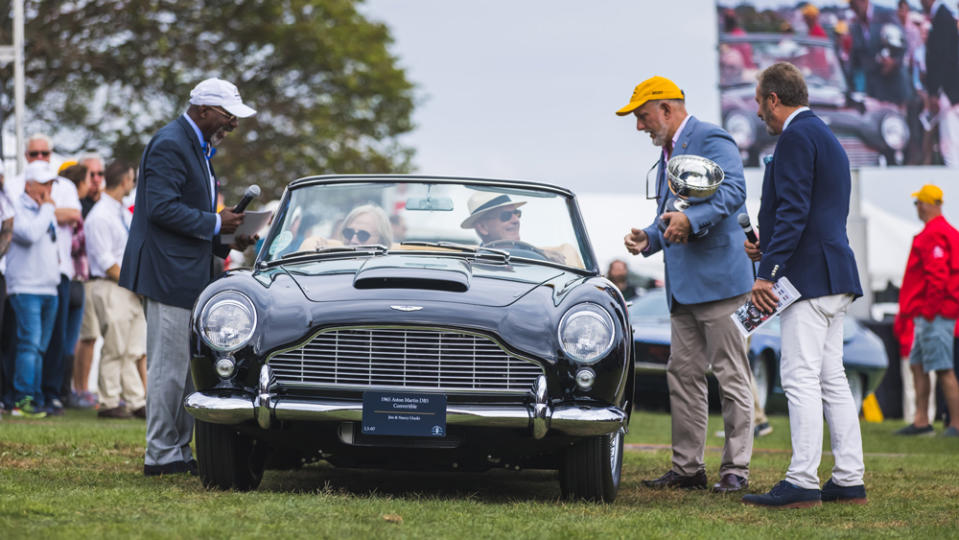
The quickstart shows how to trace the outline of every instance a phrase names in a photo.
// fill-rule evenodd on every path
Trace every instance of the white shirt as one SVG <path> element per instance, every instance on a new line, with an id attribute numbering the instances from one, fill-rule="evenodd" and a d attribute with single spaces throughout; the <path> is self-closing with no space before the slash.
<path id="1" fill-rule="evenodd" d="M 130 222 L 132 215 L 122 204 L 107 193 L 103 193 L 99 200 L 89 212 L 84 225 L 87 252 L 90 268 L 91 277 L 107 277 L 106 271 L 115 264 L 119 266 L 121 264 L 129 232 Z"/>
<path id="2" fill-rule="evenodd" d="M 782 131 L 784 132 L 788 126 L 795 117 L 802 112 L 810 110 L 809 106 L 804 106 L 797 108 L 794 112 L 789 115 L 784 123 Z"/>
<path id="3" fill-rule="evenodd" d="M 75 272 L 71 254 L 72 248 L 73 224 L 57 224 L 57 240 L 59 256 L 59 265 L 60 273 L 64 275 L 69 279 L 73 279 Z M 58 209 L 65 208 L 81 210 L 81 206 L 77 191 L 73 182 L 64 178 L 60 178 L 52 185 L 51 198 Z"/>
<path id="4" fill-rule="evenodd" d="M 4 186 L 4 190 L 8 198 L 12 201 L 16 201 L 24 191 L 25 182 L 23 173 L 8 177 L 5 177 Z"/>
<path id="5" fill-rule="evenodd" d="M 60 280 L 57 247 L 51 235 L 51 230 L 55 231 L 54 205 L 50 204 L 39 205 L 24 192 L 14 201 L 16 216 L 14 220 L 13 239 L 6 257 L 7 267 L 5 275 L 8 294 L 31 294 L 56 296 Z"/>

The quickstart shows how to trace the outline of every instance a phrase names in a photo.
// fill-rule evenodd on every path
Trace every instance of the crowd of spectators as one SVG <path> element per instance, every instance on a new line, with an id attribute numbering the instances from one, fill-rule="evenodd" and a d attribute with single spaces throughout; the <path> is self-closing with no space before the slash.
<path id="1" fill-rule="evenodd" d="M 144 403 L 145 373 L 145 330 L 141 304 L 132 293 L 115 285 L 132 216 L 131 195 L 136 183 L 136 171 L 131 165 L 116 161 L 105 168 L 103 159 L 97 154 L 84 154 L 54 167 L 53 141 L 45 134 L 34 134 L 27 139 L 25 155 L 27 164 L 23 173 L 4 177 L 4 167 L 0 161 L 0 335 L 0 411 L 15 417 L 40 418 L 63 414 L 64 408 L 97 408 L 99 418 L 145 417 Z M 88 387 L 97 339 L 103 340 L 97 377 L 98 395 Z"/>

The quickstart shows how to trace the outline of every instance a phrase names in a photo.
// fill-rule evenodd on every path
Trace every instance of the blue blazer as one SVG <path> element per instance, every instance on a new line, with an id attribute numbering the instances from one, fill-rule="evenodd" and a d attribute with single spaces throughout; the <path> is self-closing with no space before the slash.
<path id="1" fill-rule="evenodd" d="M 761 279 L 774 281 L 783 276 L 788 278 L 805 299 L 843 293 L 862 294 L 855 258 L 846 233 L 851 187 L 850 169 L 847 155 L 829 128 L 812 111 L 803 111 L 794 117 L 776 144 L 773 160 L 766 165 L 759 218 L 761 259 L 758 274 Z"/>
<path id="2" fill-rule="evenodd" d="M 215 191 L 211 194 L 211 186 L 200 144 L 188 121 L 181 116 L 156 132 L 145 150 L 141 162 L 133 218 L 121 266 L 119 284 L 136 293 L 165 304 L 191 309 L 200 292 L 213 278 L 213 253 L 225 257 L 230 249 L 220 244 L 218 236 L 214 236 L 216 217 L 214 205 Z"/>
<path id="3" fill-rule="evenodd" d="M 690 154 L 705 157 L 717 163 L 724 171 L 725 177 L 717 192 L 706 201 L 691 206 L 685 210 L 694 235 L 708 229 L 708 233 L 698 239 L 691 236 L 686 244 L 668 244 L 658 226 L 659 218 L 666 210 L 667 201 L 676 198 L 670 191 L 666 182 L 665 165 L 661 160 L 658 171 L 657 199 L 658 203 L 657 218 L 645 230 L 649 238 L 649 247 L 643 254 L 648 256 L 660 250 L 664 251 L 667 300 L 671 310 L 674 300 L 684 304 L 694 304 L 725 299 L 743 294 L 751 290 L 753 278 L 750 262 L 743 248 L 744 234 L 737 220 L 738 214 L 744 212 L 746 195 L 741 156 L 735 142 L 728 133 L 713 124 L 702 122 L 690 116 L 673 151 L 673 155 Z"/>

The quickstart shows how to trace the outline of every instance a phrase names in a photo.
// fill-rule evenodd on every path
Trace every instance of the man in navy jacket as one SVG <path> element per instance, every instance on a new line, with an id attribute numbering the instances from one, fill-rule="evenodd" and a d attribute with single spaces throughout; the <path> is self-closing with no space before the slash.
<path id="1" fill-rule="evenodd" d="M 159 130 L 147 146 L 142 158 L 134 214 L 121 266 L 119 284 L 146 298 L 148 376 L 147 381 L 147 443 L 144 472 L 147 476 L 195 471 L 197 467 L 189 445 L 192 438 L 193 421 L 182 405 L 185 395 L 193 390 L 189 370 L 190 311 L 200 292 L 213 278 L 213 254 L 225 257 L 231 248 L 244 249 L 251 241 L 250 237 L 239 236 L 234 247 L 221 244 L 218 235 L 233 233 L 243 220 L 243 214 L 234 213 L 228 208 L 216 214 L 217 184 L 210 160 L 217 144 L 237 126 L 238 119 L 252 116 L 256 111 L 243 104 L 235 85 L 219 79 L 206 79 L 193 88 L 187 112 Z"/>
<path id="2" fill-rule="evenodd" d="M 843 368 L 843 320 L 850 302 L 862 294 L 855 258 L 845 234 L 851 187 L 849 161 L 842 147 L 827 126 L 808 107 L 808 93 L 802 74 L 790 63 L 777 63 L 760 73 L 756 94 L 760 116 L 771 135 L 780 134 L 772 161 L 766 165 L 759 219 L 760 245 L 746 242 L 746 252 L 760 264 L 751 299 L 763 311 L 774 312 L 778 299 L 772 289 L 774 282 L 786 276 L 802 296 L 782 313 L 781 383 L 788 401 L 793 456 L 785 478 L 767 494 L 745 495 L 743 502 L 764 506 L 796 508 L 821 505 L 821 501 L 866 502 L 862 448 L 858 416 Z M 830 428 L 832 449 L 835 460 L 831 478 L 820 491 L 817 471 L 821 457 L 824 413 Z"/>

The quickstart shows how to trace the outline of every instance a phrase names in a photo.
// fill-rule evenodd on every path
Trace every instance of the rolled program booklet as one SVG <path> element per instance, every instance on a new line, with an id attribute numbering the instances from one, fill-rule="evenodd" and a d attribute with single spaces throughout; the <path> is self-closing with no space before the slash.
<path id="1" fill-rule="evenodd" d="M 782 277 L 773 284 L 773 292 L 780 298 L 774 313 L 764 313 L 749 299 L 730 316 L 744 337 L 748 337 L 757 329 L 779 314 L 787 307 L 797 300 L 801 295 L 786 277 Z"/>

